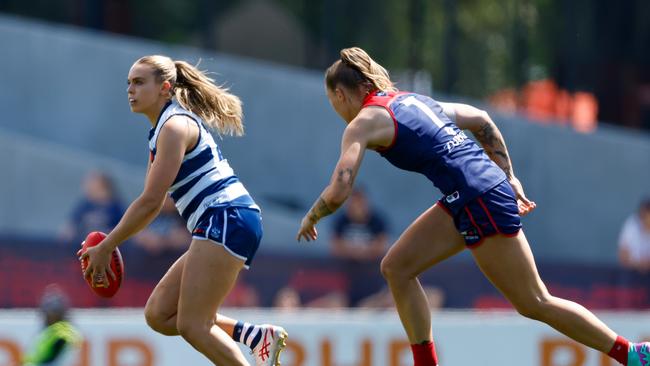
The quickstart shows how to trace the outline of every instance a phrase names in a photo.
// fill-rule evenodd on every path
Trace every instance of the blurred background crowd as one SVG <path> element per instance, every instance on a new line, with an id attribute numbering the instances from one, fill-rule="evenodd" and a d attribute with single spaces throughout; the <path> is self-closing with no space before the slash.
<path id="1" fill-rule="evenodd" d="M 294 239 L 302 215 L 326 183 L 336 159 L 342 124 L 330 108 L 324 93 L 322 74 L 343 47 L 359 45 L 389 70 L 401 89 L 429 94 L 439 100 L 468 102 L 487 110 L 505 135 L 519 177 L 539 209 L 523 221 L 543 276 L 554 294 L 576 300 L 593 309 L 650 309 L 650 22 L 650 2 L 641 0 L 605 1 L 520 0 L 492 1 L 446 0 L 371 1 L 317 0 L 190 0 L 184 1 L 74 0 L 38 1 L 0 0 L 0 112 L 0 307 L 38 307 L 42 291 L 52 282 L 68 294 L 71 307 L 141 307 L 168 266 L 188 247 L 190 237 L 170 200 L 157 219 L 122 248 L 126 264 L 126 282 L 114 300 L 97 299 L 85 286 L 74 254 L 88 231 L 111 231 L 130 201 L 141 191 L 145 173 L 147 121 L 128 112 L 125 78 L 132 61 L 146 54 L 160 53 L 199 64 L 244 100 L 246 137 L 219 140 L 226 155 L 263 210 L 265 237 L 250 271 L 244 272 L 225 305 L 237 307 L 353 307 L 386 308 L 393 306 L 379 270 L 381 257 L 410 221 L 437 200 L 439 193 L 421 178 L 391 170 L 374 155 L 364 162 L 357 190 L 338 214 L 320 223 L 321 238 L 315 243 L 299 244 Z M 489 309 L 509 307 L 464 253 L 422 275 L 432 307 Z"/>

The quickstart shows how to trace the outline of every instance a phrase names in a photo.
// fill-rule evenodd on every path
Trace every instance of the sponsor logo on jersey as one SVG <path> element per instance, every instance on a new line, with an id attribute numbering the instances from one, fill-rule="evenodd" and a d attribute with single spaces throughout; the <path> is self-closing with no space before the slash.
<path id="1" fill-rule="evenodd" d="M 452 139 L 448 141 L 445 145 L 447 152 L 451 152 L 453 148 L 460 145 L 468 139 L 467 135 L 463 132 L 465 131 L 460 131 L 457 133 L 453 133 L 453 135 Z M 454 132 L 453 129 L 449 128 L 450 129 Z M 449 133 L 449 130 L 446 131 Z M 452 133 L 449 134 L 452 135 Z"/>

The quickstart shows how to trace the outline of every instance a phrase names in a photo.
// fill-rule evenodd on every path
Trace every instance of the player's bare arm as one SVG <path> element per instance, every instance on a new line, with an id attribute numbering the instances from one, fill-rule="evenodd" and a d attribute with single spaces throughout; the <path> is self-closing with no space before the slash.
<path id="1" fill-rule="evenodd" d="M 342 138 L 341 149 L 341 154 L 331 178 L 329 184 L 323 191 L 302 220 L 301 226 L 297 239 L 315 240 L 317 236 L 317 232 L 314 226 L 320 219 L 333 213 L 343 204 L 351 192 L 352 188 L 363 158 L 365 150 L 368 144 L 368 135 L 372 128 L 372 121 L 360 114 L 360 115 L 347 126 Z"/>
<path id="2" fill-rule="evenodd" d="M 116 246 L 141 230 L 154 219 L 162 206 L 167 190 L 173 182 L 180 167 L 186 148 L 188 137 L 187 119 L 176 115 L 166 122 L 160 133 L 156 157 L 147 176 L 144 189 L 140 196 L 129 206 L 122 219 L 104 241 L 107 245 Z"/>
<path id="3" fill-rule="evenodd" d="M 118 224 L 99 245 L 87 249 L 81 258 L 89 258 L 89 263 L 84 276 L 97 275 L 104 278 L 106 273 L 115 278 L 109 266 L 110 254 L 116 247 L 141 230 L 155 218 L 163 204 L 167 189 L 173 182 L 181 164 L 186 147 L 187 135 L 187 123 L 184 118 L 174 118 L 167 121 L 160 134 L 158 145 L 158 153 L 155 160 L 151 165 L 145 183 L 143 192 L 128 208 Z"/>
<path id="4" fill-rule="evenodd" d="M 514 174 L 510 157 L 503 137 L 497 126 L 491 119 L 487 112 L 466 104 L 450 103 L 440 103 L 445 113 L 455 120 L 456 124 L 459 128 L 471 131 L 483 148 L 486 153 L 505 173 L 517 197 L 520 215 L 525 215 L 535 208 L 536 204 L 528 199 L 525 194 L 521 183 Z"/>
<path id="5" fill-rule="evenodd" d="M 491 119 L 487 112 L 466 104 L 454 103 L 440 103 L 446 114 L 451 116 L 455 121 L 458 127 L 462 129 L 471 131 L 483 148 L 486 153 L 506 174 L 509 180 L 514 176 L 511 160 L 503 137 L 497 126 Z"/>
<path id="6" fill-rule="evenodd" d="M 506 174 L 506 175 L 510 180 L 513 176 L 512 164 L 502 135 L 494 123 L 487 114 L 484 112 L 484 122 L 478 130 L 472 131 L 476 138 L 480 142 L 486 153 Z"/>

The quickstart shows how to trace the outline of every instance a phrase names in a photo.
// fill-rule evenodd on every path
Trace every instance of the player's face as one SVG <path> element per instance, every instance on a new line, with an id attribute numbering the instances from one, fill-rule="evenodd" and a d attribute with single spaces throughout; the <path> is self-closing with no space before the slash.
<path id="1" fill-rule="evenodd" d="M 169 82 L 161 83 L 157 81 L 152 68 L 145 64 L 136 63 L 131 68 L 129 72 L 127 81 L 128 85 L 127 92 L 129 104 L 132 112 L 139 113 L 146 113 L 152 110 L 157 110 L 161 100 L 161 98 L 165 98 L 164 84 Z"/>
<path id="2" fill-rule="evenodd" d="M 342 87 L 338 87 L 332 90 L 326 87 L 327 96 L 331 105 L 338 115 L 348 123 L 352 121 L 356 116 L 359 112 L 360 108 L 360 103 L 355 103 L 355 99 L 349 91 Z"/>
<path id="3" fill-rule="evenodd" d="M 326 93 L 331 106 L 341 118 L 345 119 L 343 111 L 342 103 L 339 99 L 336 94 L 336 91 L 333 91 L 326 87 Z"/>

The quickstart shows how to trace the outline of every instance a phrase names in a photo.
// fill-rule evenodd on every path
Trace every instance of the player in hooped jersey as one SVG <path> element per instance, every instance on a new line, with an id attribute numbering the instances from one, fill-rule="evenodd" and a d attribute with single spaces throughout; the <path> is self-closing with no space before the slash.
<path id="1" fill-rule="evenodd" d="M 443 193 L 443 197 L 414 221 L 391 248 L 381 263 L 381 270 L 391 290 L 401 321 L 409 339 L 416 366 L 433 366 L 438 364 L 431 332 L 430 310 L 417 276 L 425 270 L 469 247 L 476 262 L 486 276 L 522 315 L 545 323 L 578 342 L 608 354 L 623 365 L 636 366 L 650 366 L 650 343 L 632 343 L 619 336 L 585 308 L 575 303 L 552 296 L 539 277 L 529 245 L 521 228 L 520 217 L 535 209 L 535 203 L 526 198 L 521 184 L 515 176 L 503 137 L 487 113 L 468 105 L 437 102 L 426 96 L 396 90 L 385 69 L 371 59 L 364 50 L 355 47 L 341 50 L 341 57 L 326 72 L 326 92 L 331 105 L 347 124 L 341 143 L 341 154 L 329 184 L 302 220 L 297 239 L 310 241 L 317 238 L 316 223 L 340 207 L 349 195 L 366 149 L 376 151 L 398 168 L 424 174 Z M 482 149 L 462 131 L 470 130 L 481 145 Z"/>
<path id="2" fill-rule="evenodd" d="M 211 128 L 220 134 L 241 135 L 243 131 L 241 103 L 238 97 L 213 84 L 211 79 L 188 63 L 155 55 L 142 57 L 134 63 L 129 72 L 127 93 L 132 112 L 145 114 L 152 126 L 149 136 L 150 158 L 143 192 L 129 207 L 119 223 L 100 244 L 86 251 L 89 262 L 87 273 L 96 285 L 107 280 L 107 275 L 114 276 L 109 267 L 109 256 L 113 249 L 142 229 L 158 215 L 167 193 L 171 195 L 193 238 L 189 248 L 170 268 L 153 291 L 145 307 L 145 318 L 152 329 L 165 335 L 179 335 L 216 365 L 249 365 L 235 341 L 249 345 L 257 366 L 279 366 L 279 354 L 284 347 L 287 335 L 283 328 L 267 324 L 257 325 L 240 322 L 217 313 L 218 308 L 235 283 L 240 270 L 249 266 L 259 245 L 262 234 L 260 210 L 226 161 L 207 128 Z"/>

